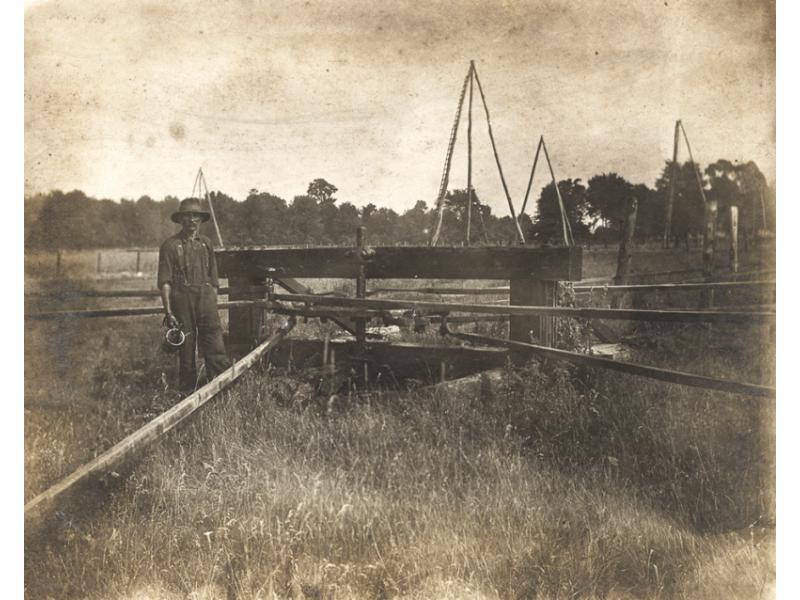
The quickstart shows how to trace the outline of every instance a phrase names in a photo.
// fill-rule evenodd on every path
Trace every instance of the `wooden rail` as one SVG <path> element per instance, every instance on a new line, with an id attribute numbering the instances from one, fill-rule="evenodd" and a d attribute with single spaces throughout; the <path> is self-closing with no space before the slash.
<path id="1" fill-rule="evenodd" d="M 518 316 L 555 316 L 591 319 L 605 319 L 670 322 L 741 323 L 775 323 L 775 312 L 693 311 L 621 309 L 537 306 L 473 304 L 416 301 L 397 299 L 365 299 L 326 297 L 300 294 L 278 294 L 271 296 L 276 300 L 305 303 L 312 305 L 356 307 L 371 309 L 410 309 L 426 311 L 436 315 L 453 312 Z"/>
<path id="2" fill-rule="evenodd" d="M 575 364 L 606 369 L 663 381 L 683 385 L 760 397 L 774 397 L 776 390 L 772 387 L 719 379 L 683 372 L 631 363 L 621 362 L 610 359 L 532 344 L 447 330 L 444 332 L 454 337 L 468 341 L 484 343 L 526 352 L 547 358 L 562 360 Z"/>
<path id="3" fill-rule="evenodd" d="M 607 291 L 611 293 L 617 293 L 643 291 L 690 291 L 708 289 L 723 289 L 764 288 L 775 287 L 776 283 L 773 279 L 772 281 L 739 281 L 641 284 L 618 285 L 598 283 L 597 285 L 574 285 L 572 289 L 577 293 L 588 293 L 594 291 Z M 410 293 L 448 295 L 488 295 L 495 296 L 508 294 L 510 289 L 508 285 L 495 287 L 477 288 L 473 287 L 463 288 L 454 287 L 378 288 L 369 291 L 367 295 L 372 296 L 384 293 Z"/>
<path id="4" fill-rule="evenodd" d="M 265 353 L 277 345 L 291 330 L 295 324 L 294 319 L 290 319 L 287 323 L 261 344 L 227 370 L 207 384 L 118 443 L 113 447 L 35 497 L 24 506 L 25 521 L 38 518 L 46 514 L 64 496 L 79 486 L 109 473 L 132 458 L 156 440 L 178 425 L 254 366 Z"/>
<path id="5" fill-rule="evenodd" d="M 24 318 L 28 320 L 65 320 L 87 318 L 119 317 L 163 314 L 164 310 L 162 306 L 150 306 L 146 307 L 114 308 L 99 309 L 51 311 L 32 313 L 25 313 Z M 217 308 L 222 309 L 239 308 L 257 306 L 269 307 L 270 305 L 267 301 L 261 300 L 255 301 L 248 300 L 244 301 L 236 301 L 220 302 Z"/>

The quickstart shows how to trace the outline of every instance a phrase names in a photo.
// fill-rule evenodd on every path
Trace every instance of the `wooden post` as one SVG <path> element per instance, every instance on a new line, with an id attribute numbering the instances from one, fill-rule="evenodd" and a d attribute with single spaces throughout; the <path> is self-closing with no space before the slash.
<path id="1" fill-rule="evenodd" d="M 730 229 L 729 233 L 730 237 L 730 265 L 732 273 L 737 273 L 739 268 L 738 249 L 738 206 L 730 206 Z"/>
<path id="2" fill-rule="evenodd" d="M 363 226 L 359 226 L 356 231 L 356 259 L 358 263 L 356 286 L 356 298 L 366 298 L 366 289 L 367 285 L 366 281 L 364 260 L 365 256 L 365 236 L 366 228 Z M 355 319 L 356 325 L 356 342 L 363 348 L 366 341 L 366 321 L 363 317 Z"/>
<path id="3" fill-rule="evenodd" d="M 57 250 L 56 259 L 56 276 L 60 275 L 61 269 L 61 261 L 62 255 L 61 250 Z"/>
<path id="4" fill-rule="evenodd" d="M 531 278 L 510 279 L 510 301 L 511 305 L 536 306 L 556 306 L 557 281 L 538 280 Z M 554 341 L 555 327 L 554 318 L 545 316 L 512 316 L 510 317 L 509 338 L 514 341 L 530 343 L 531 337 L 535 338 L 541 345 L 552 346 Z"/>
<path id="5" fill-rule="evenodd" d="M 136 253 L 136 273 L 140 273 L 141 271 L 141 251 L 137 250 Z"/>
<path id="6" fill-rule="evenodd" d="M 99 275 L 101 273 L 102 255 L 101 251 L 97 253 L 96 267 L 96 271 Z"/>
<path id="7" fill-rule="evenodd" d="M 231 353 L 237 355 L 256 346 L 259 340 L 263 323 L 263 311 L 261 307 L 248 306 L 250 307 L 229 308 L 229 334 L 228 339 Z M 233 272 L 228 275 L 229 285 L 229 290 L 228 294 L 229 300 L 256 300 L 263 299 L 264 294 L 253 287 L 256 286 L 264 286 L 265 280 L 246 274 Z"/>
<path id="8" fill-rule="evenodd" d="M 626 217 L 622 228 L 618 259 L 617 271 L 614 280 L 615 285 L 623 285 L 627 284 L 631 261 L 631 250 L 636 224 L 638 209 L 638 202 L 636 198 L 631 198 L 629 203 Z"/>
<path id="9" fill-rule="evenodd" d="M 716 200 L 712 200 L 705 203 L 704 220 L 703 259 L 703 272 L 705 280 L 709 281 L 713 279 L 714 265 L 714 256 L 716 240 L 717 221 L 718 205 Z M 704 307 L 709 308 L 713 307 L 714 301 L 714 289 L 708 289 L 703 292 L 702 297 Z"/>
<path id="10" fill-rule="evenodd" d="M 675 122 L 673 153 L 670 181 L 667 200 L 665 222 L 665 227 L 663 243 L 663 248 L 669 248 L 671 244 L 671 227 L 673 203 L 674 198 L 678 167 L 677 163 L 678 153 L 678 147 L 680 128 L 680 119 Z"/>

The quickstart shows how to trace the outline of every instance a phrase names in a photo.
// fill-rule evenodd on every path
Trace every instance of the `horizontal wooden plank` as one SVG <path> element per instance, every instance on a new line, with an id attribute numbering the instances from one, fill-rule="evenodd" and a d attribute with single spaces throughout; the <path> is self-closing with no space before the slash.
<path id="1" fill-rule="evenodd" d="M 495 247 L 379 247 L 371 248 L 365 259 L 366 277 L 370 279 L 507 279 L 526 276 L 546 280 L 580 280 L 582 265 L 582 251 L 581 247 L 563 248 L 539 248 L 519 246 Z M 353 248 L 326 247 L 297 249 L 275 248 L 255 248 L 216 250 L 221 276 L 228 276 L 235 271 L 257 277 L 356 278 L 358 265 Z"/>
<path id="2" fill-rule="evenodd" d="M 78 486 L 107 474 L 137 455 L 155 441 L 174 428 L 255 365 L 264 354 L 278 344 L 293 329 L 295 321 L 291 320 L 268 339 L 231 367 L 200 389 L 188 396 L 177 404 L 122 440 L 110 449 L 84 465 L 25 504 L 24 513 L 26 521 L 44 515 L 64 496 Z"/>
<path id="3" fill-rule="evenodd" d="M 88 318 L 123 317 L 164 314 L 163 306 L 146 306 L 147 307 L 114 308 L 79 310 L 69 310 L 25 313 L 24 318 L 30 320 L 48 321 L 53 320 L 66 320 Z M 218 309 L 222 310 L 252 306 L 260 306 L 269 307 L 269 302 L 262 300 L 251 301 L 244 300 L 238 301 L 218 302 Z"/>
<path id="4" fill-rule="evenodd" d="M 25 299 L 65 300 L 75 298 L 156 298 L 160 297 L 160 291 L 155 289 L 141 290 L 101 290 L 81 289 L 70 290 L 56 290 L 41 292 L 35 292 L 25 293 Z M 266 292 L 266 286 L 250 286 L 247 290 L 257 292 Z M 221 287 L 217 290 L 219 295 L 227 295 L 229 291 L 229 287 Z"/>
<path id="5" fill-rule="evenodd" d="M 591 319 L 605 319 L 670 322 L 745 323 L 764 323 L 771 324 L 775 322 L 775 312 L 694 311 L 669 310 L 617 309 L 509 305 L 452 303 L 444 302 L 417 301 L 398 299 L 366 299 L 331 297 L 295 294 L 273 294 L 273 300 L 299 302 L 321 306 L 357 307 L 371 309 L 412 309 L 433 314 L 443 314 L 452 312 L 524 316 L 555 316 Z"/>
<path id="6" fill-rule="evenodd" d="M 683 372 L 631 363 L 526 343 L 478 335 L 448 331 L 448 334 L 459 339 L 505 347 L 513 350 L 524 351 L 546 358 L 561 360 L 574 364 L 607 369 L 677 384 L 746 395 L 772 398 L 776 392 L 775 388 L 761 385 L 719 379 Z"/>
<path id="7" fill-rule="evenodd" d="M 773 281 L 737 281 L 715 282 L 675 283 L 649 284 L 611 285 L 574 285 L 573 290 L 577 293 L 589 293 L 595 291 L 600 292 L 606 290 L 613 293 L 620 293 L 650 291 L 692 291 L 712 289 L 719 290 L 728 290 L 754 288 L 774 288 L 777 283 Z"/>

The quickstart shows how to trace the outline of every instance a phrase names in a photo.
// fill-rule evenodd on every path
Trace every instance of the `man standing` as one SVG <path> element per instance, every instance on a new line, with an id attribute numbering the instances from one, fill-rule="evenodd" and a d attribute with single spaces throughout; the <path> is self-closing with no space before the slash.
<path id="1" fill-rule="evenodd" d="M 166 316 L 165 323 L 170 327 L 179 327 L 185 335 L 185 340 L 179 351 L 179 386 L 181 391 L 193 391 L 198 385 L 196 359 L 196 347 L 204 357 L 206 373 L 209 380 L 230 367 L 230 361 L 226 355 L 217 305 L 217 290 L 219 286 L 216 261 L 209 238 L 199 234 L 200 223 L 208 221 L 210 214 L 202 209 L 199 199 L 189 198 L 182 201 L 178 211 L 171 215 L 171 220 L 181 225 L 181 231 L 166 240 L 159 250 L 158 284 Z"/>

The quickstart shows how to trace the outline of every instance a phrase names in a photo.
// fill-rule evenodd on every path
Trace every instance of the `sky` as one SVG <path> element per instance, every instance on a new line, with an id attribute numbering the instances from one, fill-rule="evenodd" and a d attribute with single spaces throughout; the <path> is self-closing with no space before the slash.
<path id="1" fill-rule="evenodd" d="M 503 170 L 516 207 L 522 202 L 538 137 L 543 134 L 558 179 L 615 172 L 636 183 L 652 185 L 672 152 L 674 120 L 683 119 L 696 161 L 704 165 L 720 158 L 756 162 L 771 182 L 775 181 L 775 20 L 773 3 L 748 0 L 525 2 L 378 2 L 140 1 L 28 1 L 25 11 L 25 194 L 77 188 L 92 196 L 114 199 L 189 195 L 199 166 L 211 186 L 242 200 L 253 187 L 288 199 L 305 192 L 309 181 L 321 176 L 339 188 L 338 198 L 360 206 L 369 202 L 403 211 L 419 200 L 434 204 L 459 94 L 470 60 L 474 60 L 486 97 Z M 473 183 L 481 199 L 502 215 L 508 212 L 487 134 L 486 121 L 476 89 L 473 108 Z M 466 188 L 466 105 L 454 153 L 450 187 Z M 549 182 L 544 168 L 537 168 L 534 191 Z"/>

